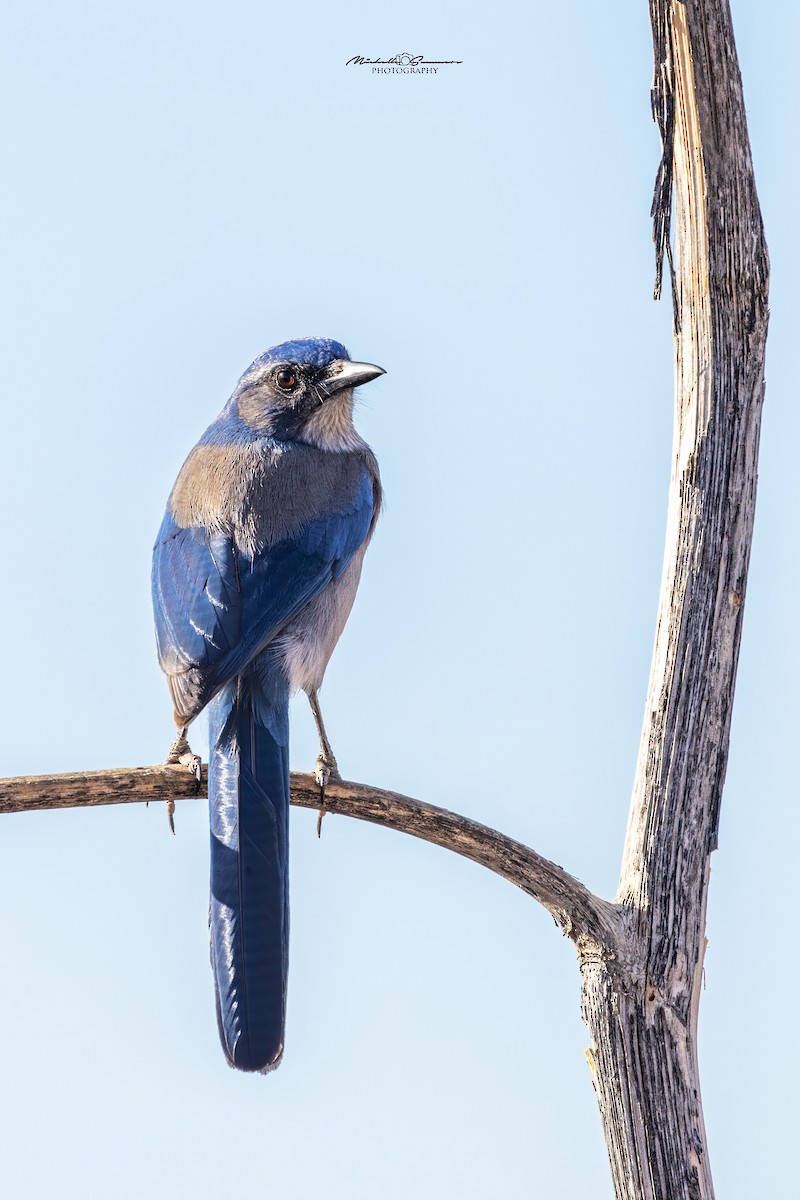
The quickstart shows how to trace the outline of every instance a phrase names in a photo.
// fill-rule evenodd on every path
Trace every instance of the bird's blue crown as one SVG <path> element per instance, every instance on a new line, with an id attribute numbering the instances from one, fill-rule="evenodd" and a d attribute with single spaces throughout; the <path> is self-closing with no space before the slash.
<path id="1" fill-rule="evenodd" d="M 253 370 L 275 362 L 290 362 L 302 366 L 312 366 L 316 368 L 323 368 L 336 359 L 349 360 L 349 355 L 344 345 L 332 339 L 308 337 L 284 342 L 268 349 L 252 363 L 242 377 L 248 376 Z"/>

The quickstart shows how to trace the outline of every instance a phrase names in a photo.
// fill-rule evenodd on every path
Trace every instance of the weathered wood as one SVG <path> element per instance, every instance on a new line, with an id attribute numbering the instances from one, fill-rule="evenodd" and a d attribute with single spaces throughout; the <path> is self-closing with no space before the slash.
<path id="1" fill-rule="evenodd" d="M 393 792 L 343 780 L 331 781 L 326 788 L 324 807 L 320 802 L 320 789 L 312 774 L 291 773 L 291 802 L 296 806 L 353 817 L 400 831 L 450 850 L 484 866 L 512 882 L 546 907 L 562 930 L 577 943 L 585 939 L 611 947 L 616 941 L 619 916 L 614 905 L 595 896 L 569 873 L 522 844 L 490 828 L 449 811 Z M 6 813 L 135 802 L 166 801 L 207 796 L 207 768 L 204 764 L 200 782 L 185 767 L 173 765 L 0 779 L 0 813 Z"/>
<path id="2" fill-rule="evenodd" d="M 617 899 L 630 915 L 628 944 L 615 960 L 588 955 L 583 962 L 583 1013 L 591 1034 L 594 1076 L 617 1200 L 711 1200 L 713 1193 L 697 1066 L 696 1026 L 703 955 L 710 854 L 715 847 L 728 744 L 754 514 L 767 321 L 768 260 L 754 180 L 729 9 L 726 0 L 653 0 L 651 7 L 656 52 L 656 103 L 672 169 L 660 167 L 654 210 L 657 253 L 664 251 L 670 199 L 664 180 L 672 177 L 675 190 L 675 433 L 663 576 L 650 683 Z"/>
<path id="3" fill-rule="evenodd" d="M 137 802 L 165 801 L 207 795 L 207 770 L 203 768 L 202 783 L 182 765 L 159 765 L 133 768 L 119 768 L 38 776 L 15 777 L 0 779 L 0 814 L 26 811 L 47 810 Z"/>
<path id="4" fill-rule="evenodd" d="M 669 257 L 673 286 L 676 380 L 674 449 L 660 605 L 640 749 L 616 902 L 600 900 L 570 874 L 513 839 L 458 815 L 385 790 L 339 781 L 326 789 L 325 811 L 374 822 L 446 847 L 502 875 L 544 905 L 577 946 L 583 981 L 583 1016 L 592 1036 L 588 1056 L 606 1138 L 616 1200 L 714 1200 L 700 1094 L 696 1040 L 710 856 L 716 844 L 753 525 L 767 321 L 768 260 L 753 174 L 728 0 L 650 0 L 656 64 L 652 106 L 665 144 L 654 197 L 654 234 L 660 275 L 663 253 Z M 205 795 L 205 783 L 179 765 L 0 780 L 0 813 Z M 292 774 L 292 804 L 319 810 L 319 789 L 311 775 Z M 670 209 L 674 185 L 676 253 L 669 249 Z"/>

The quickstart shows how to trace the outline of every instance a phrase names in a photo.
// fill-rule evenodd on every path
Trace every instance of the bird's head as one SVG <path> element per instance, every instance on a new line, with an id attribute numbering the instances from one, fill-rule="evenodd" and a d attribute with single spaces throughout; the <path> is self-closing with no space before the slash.
<path id="1" fill-rule="evenodd" d="M 253 362 L 239 381 L 232 398 L 237 407 L 239 418 L 256 431 L 283 438 L 307 438 L 314 441 L 320 440 L 324 431 L 345 422 L 352 424 L 352 389 L 383 374 L 383 369 L 373 364 L 352 361 L 342 343 L 322 338 L 305 338 L 282 343 L 268 350 Z"/>

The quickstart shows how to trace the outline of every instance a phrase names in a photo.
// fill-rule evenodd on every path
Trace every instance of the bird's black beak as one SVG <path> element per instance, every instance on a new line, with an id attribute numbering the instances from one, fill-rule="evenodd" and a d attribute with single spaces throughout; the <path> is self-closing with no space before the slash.
<path id="1" fill-rule="evenodd" d="M 355 362 L 343 359 L 336 359 L 328 368 L 324 377 L 316 382 L 316 387 L 326 398 L 344 389 L 356 387 L 377 378 L 385 373 L 384 369 L 374 364 Z"/>

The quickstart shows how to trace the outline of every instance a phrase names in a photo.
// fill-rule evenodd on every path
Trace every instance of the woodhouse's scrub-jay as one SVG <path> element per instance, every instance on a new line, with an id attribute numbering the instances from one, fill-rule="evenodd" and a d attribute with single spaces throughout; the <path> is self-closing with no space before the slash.
<path id="1" fill-rule="evenodd" d="M 243 374 L 225 408 L 190 453 L 176 480 L 154 550 L 152 582 L 159 661 L 167 677 L 181 739 L 189 722 L 208 705 L 210 730 L 209 797 L 211 832 L 210 932 L 219 1032 L 228 1063 L 243 1070 L 267 1072 L 278 1065 L 283 1051 L 288 957 L 289 694 L 301 687 L 308 693 L 321 741 L 315 772 L 321 788 L 338 773 L 319 711 L 317 691 L 355 599 L 363 560 L 382 502 L 377 460 L 353 426 L 353 388 L 384 374 L 378 366 L 351 361 L 343 344 L 327 339 L 298 339 L 269 349 Z"/>

